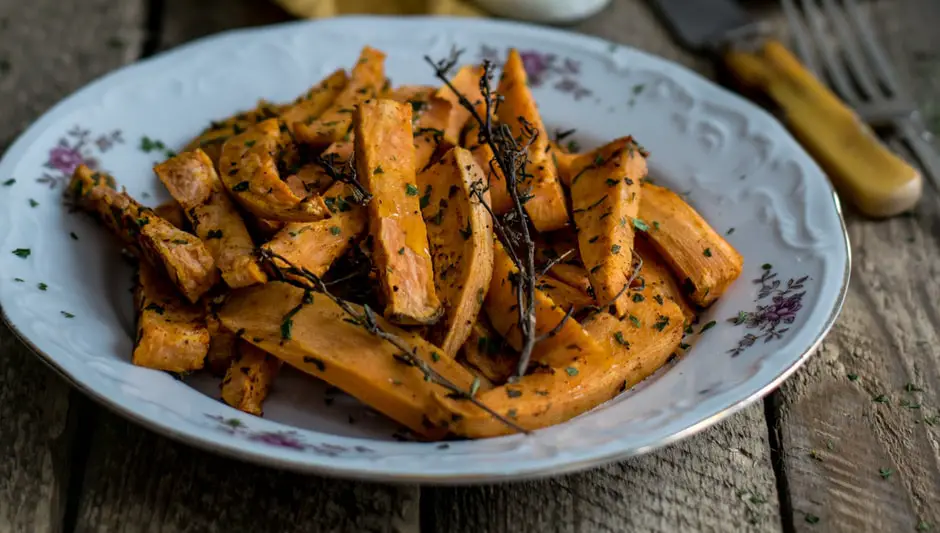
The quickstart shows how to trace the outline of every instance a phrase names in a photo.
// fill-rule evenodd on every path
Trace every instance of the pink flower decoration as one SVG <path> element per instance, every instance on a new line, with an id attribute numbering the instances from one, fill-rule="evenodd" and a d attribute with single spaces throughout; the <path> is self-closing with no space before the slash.
<path id="1" fill-rule="evenodd" d="M 78 150 L 67 146 L 60 146 L 53 147 L 50 151 L 47 166 L 69 175 L 73 173 L 76 168 L 81 164 L 85 163 L 85 159 Z"/>

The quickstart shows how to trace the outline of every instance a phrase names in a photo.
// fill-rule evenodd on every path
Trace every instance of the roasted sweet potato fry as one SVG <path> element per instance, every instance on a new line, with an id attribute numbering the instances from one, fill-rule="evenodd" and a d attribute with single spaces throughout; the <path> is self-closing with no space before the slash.
<path id="1" fill-rule="evenodd" d="M 428 382 L 419 368 L 400 362 L 400 350 L 352 321 L 338 305 L 321 293 L 310 293 L 306 298 L 303 290 L 278 282 L 272 282 L 265 285 L 247 288 L 232 294 L 220 310 L 219 317 L 229 330 L 244 330 L 243 338 L 294 367 L 327 381 L 416 432 L 430 438 L 440 438 L 447 432 L 441 423 L 450 419 L 434 420 L 429 415 L 434 393 L 447 394 L 447 390 L 432 382 Z M 452 358 L 440 356 L 441 350 L 425 341 L 419 335 L 395 327 L 380 317 L 376 317 L 380 327 L 403 339 L 413 347 L 415 356 L 420 358 L 439 374 L 465 391 L 473 381 L 472 375 Z"/>
<path id="2" fill-rule="evenodd" d="M 684 292 L 698 306 L 707 306 L 719 298 L 730 285 L 742 273 L 743 257 L 690 206 L 680 197 L 668 189 L 648 183 L 643 183 L 638 217 L 650 228 L 647 232 L 650 241 L 676 275 Z"/>
<path id="3" fill-rule="evenodd" d="M 557 279 L 587 295 L 592 295 L 593 291 L 587 270 L 583 266 L 564 263 L 560 263 L 553 266 L 548 272 L 548 276 Z"/>
<path id="4" fill-rule="evenodd" d="M 205 244 L 214 258 L 224 280 L 231 288 L 238 288 L 258 283 L 264 283 L 267 278 L 254 256 L 254 244 L 244 222 L 225 190 L 211 161 L 201 149 L 190 152 L 185 152 L 167 160 L 154 168 L 156 174 L 172 195 L 183 208 L 197 235 Z"/>
<path id="5" fill-rule="evenodd" d="M 336 259 L 343 255 L 366 230 L 367 216 L 366 209 L 356 204 L 351 196 L 352 192 L 347 184 L 336 182 L 323 194 L 327 205 L 333 207 L 333 216 L 329 219 L 308 223 L 290 223 L 261 247 L 285 258 L 293 264 L 311 271 L 314 275 L 321 276 L 326 272 Z"/>
<path id="6" fill-rule="evenodd" d="M 595 300 L 590 295 L 551 276 L 551 274 L 543 277 L 538 286 L 538 290 L 543 292 L 557 305 L 566 310 L 573 307 L 575 314 L 579 312 L 595 305 Z"/>
<path id="7" fill-rule="evenodd" d="M 436 91 L 435 95 L 450 102 L 451 106 L 447 125 L 444 129 L 444 141 L 451 146 L 458 145 L 461 132 L 471 115 L 469 110 L 460 104 L 458 96 L 445 84 Z M 483 68 L 479 65 L 468 65 L 460 68 L 450 82 L 472 105 L 482 107 L 484 103 L 479 83 L 483 73 Z"/>
<path id="8" fill-rule="evenodd" d="M 434 278 L 425 222 L 421 216 L 414 161 L 414 150 L 411 122 L 411 107 L 389 100 L 374 100 L 360 104 L 355 115 L 355 157 L 359 179 L 374 197 L 368 204 L 369 227 L 373 240 L 373 257 L 386 307 L 385 315 L 390 321 L 401 324 L 424 325 L 435 324 L 444 312 L 434 286 Z"/>
<path id="9" fill-rule="evenodd" d="M 385 53 L 367 46 L 362 51 L 357 63 L 352 69 L 350 79 L 344 88 L 335 99 L 332 105 L 310 124 L 300 123 L 295 124 L 294 134 L 298 141 L 315 147 L 324 148 L 334 142 L 342 140 L 352 129 L 352 114 L 357 104 L 370 98 L 376 98 L 385 80 L 384 67 Z"/>
<path id="10" fill-rule="evenodd" d="M 312 221 L 328 218 L 329 213 L 320 195 L 314 194 L 303 197 L 296 196 L 288 184 L 282 180 L 278 166 L 278 157 L 285 149 L 278 120 L 274 119 L 261 122 L 228 139 L 223 146 L 219 166 L 220 176 L 229 193 L 246 209 L 257 217 L 285 221 Z"/>
<path id="11" fill-rule="evenodd" d="M 236 114 L 220 121 L 213 121 L 208 128 L 184 147 L 183 151 L 191 151 L 198 148 L 203 150 L 217 167 L 221 152 L 222 146 L 229 137 L 241 133 L 250 126 L 264 120 L 277 117 L 283 110 L 282 106 L 261 99 L 254 109 Z"/>
<path id="12" fill-rule="evenodd" d="M 150 209 L 142 206 L 125 193 L 119 193 L 110 186 L 115 181 L 109 176 L 94 171 L 81 164 L 75 171 L 69 189 L 78 205 L 94 214 L 146 260 L 164 272 L 170 280 L 190 302 L 195 302 L 218 281 L 218 272 L 211 254 L 198 238 L 175 227 L 169 222 L 159 217 Z"/>
<path id="13" fill-rule="evenodd" d="M 304 94 L 297 98 L 294 103 L 286 107 L 280 115 L 280 119 L 296 134 L 296 124 L 310 125 L 317 119 L 331 106 L 347 85 L 348 78 L 344 70 L 339 69 Z"/>
<path id="14" fill-rule="evenodd" d="M 222 376 L 225 374 L 235 354 L 235 344 L 238 336 L 233 332 L 227 330 L 213 313 L 207 311 L 206 318 L 206 324 L 210 337 L 210 341 L 207 355 L 205 365 L 213 375 Z"/>
<path id="15" fill-rule="evenodd" d="M 172 286 L 157 269 L 146 262 L 140 262 L 135 295 L 137 314 L 137 334 L 133 356 L 133 363 L 138 366 L 178 373 L 190 372 L 202 368 L 209 348 L 210 338 L 203 311 L 199 306 L 190 304 L 181 300 Z"/>
<path id="16" fill-rule="evenodd" d="M 677 304 L 685 317 L 686 323 L 694 321 L 696 314 L 694 310 L 687 300 L 674 276 L 660 255 L 649 242 L 647 237 L 643 234 L 638 234 L 634 243 L 634 251 L 644 262 L 631 293 L 631 299 L 638 298 L 634 293 L 638 291 L 641 297 L 652 298 L 658 302 L 662 299 L 670 300 Z"/>
<path id="17" fill-rule="evenodd" d="M 518 274 L 518 270 L 500 242 L 496 241 L 494 247 L 494 266 L 491 284 L 484 307 L 492 325 L 515 350 L 521 349 L 522 338 L 518 328 L 517 293 L 513 280 Z M 587 357 L 604 352 L 603 347 L 587 334 L 578 322 L 570 318 L 555 334 L 546 338 L 535 345 L 532 355 L 532 361 L 541 363 L 554 367 L 562 367 L 579 357 Z M 543 335 L 555 328 L 565 316 L 567 310 L 558 305 L 544 292 L 536 290 L 536 335 Z"/>
<path id="18" fill-rule="evenodd" d="M 186 231 L 189 226 L 185 213 L 179 203 L 174 200 L 170 200 L 159 205 L 153 209 L 155 214 L 168 222 L 178 229 Z"/>
<path id="19" fill-rule="evenodd" d="M 428 165 L 438 151 L 445 150 L 451 146 L 445 142 L 444 135 L 449 122 L 452 106 L 450 101 L 435 96 L 435 91 L 433 87 L 416 86 L 405 86 L 390 92 L 390 99 L 411 105 L 413 113 L 413 128 L 415 151 L 415 160 L 416 170 L 420 171 Z"/>
<path id="20" fill-rule="evenodd" d="M 431 253 L 436 291 L 444 307 L 444 317 L 429 331 L 429 339 L 442 348 L 445 353 L 453 357 L 467 338 L 470 329 L 481 308 L 492 277 L 493 263 L 493 233 L 491 217 L 479 198 L 473 194 L 474 187 L 484 188 L 484 175 L 468 150 L 456 146 L 446 153 L 439 164 L 434 164 L 417 176 L 418 186 L 427 200 L 422 207 Z M 483 193 L 483 202 L 488 201 L 488 194 Z"/>
<path id="21" fill-rule="evenodd" d="M 606 313 L 599 313 L 585 321 L 584 328 L 604 347 L 601 352 L 587 356 L 580 356 L 564 367 L 541 370 L 523 377 L 516 383 L 496 387 L 477 396 L 481 402 L 525 429 L 534 430 L 563 422 L 587 411 L 625 391 L 660 368 L 679 345 L 682 334 L 682 316 L 677 306 L 668 301 L 668 310 L 651 302 L 642 302 L 633 309 L 644 325 L 636 328 L 630 320 L 622 321 Z M 438 394 L 438 406 L 443 410 L 434 418 L 442 418 L 449 412 L 457 421 L 450 426 L 454 434 L 472 438 L 490 437 L 512 433 L 512 429 L 474 406 L 455 402 Z"/>
<path id="22" fill-rule="evenodd" d="M 272 383 L 282 364 L 280 360 L 244 340 L 239 339 L 235 345 L 236 353 L 230 364 L 221 385 L 221 398 L 227 404 L 244 412 L 258 416 L 262 416 L 262 404 L 267 396 Z"/>
<path id="23" fill-rule="evenodd" d="M 504 384 L 515 372 L 519 354 L 514 352 L 494 330 L 490 325 L 485 315 L 480 315 L 472 327 L 469 335 L 462 348 L 463 359 L 471 366 L 478 370 L 489 380 L 495 384 Z"/>
<path id="24" fill-rule="evenodd" d="M 634 147 L 633 141 L 630 137 L 614 141 L 596 152 L 578 159 L 575 163 L 577 174 L 572 178 L 570 186 L 573 218 L 577 228 L 580 256 L 588 272 L 597 302 L 605 303 L 612 302 L 621 318 L 627 313 L 629 302 L 625 289 L 632 271 L 632 252 L 634 236 L 634 220 L 639 209 L 640 180 L 646 177 L 647 170 L 645 160 Z"/>
<path id="25" fill-rule="evenodd" d="M 524 179 L 520 176 L 519 191 L 532 196 L 524 206 L 536 229 L 541 232 L 552 231 L 566 226 L 569 220 L 564 193 L 548 149 L 550 140 L 528 86 L 528 81 L 521 57 L 516 49 L 511 49 L 505 63 L 497 91 L 504 99 L 497 111 L 499 121 L 510 127 L 513 137 L 527 139 L 526 130 L 531 127 L 537 134 L 528 149 L 528 161 L 525 173 L 531 177 Z"/>

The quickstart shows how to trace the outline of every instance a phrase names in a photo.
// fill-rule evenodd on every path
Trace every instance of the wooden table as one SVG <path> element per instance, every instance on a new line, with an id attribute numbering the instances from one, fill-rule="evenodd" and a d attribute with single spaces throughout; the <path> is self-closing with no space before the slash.
<path id="1" fill-rule="evenodd" d="M 930 189 L 914 215 L 876 223 L 848 213 L 854 256 L 851 286 L 843 314 L 819 353 L 772 395 L 715 427 L 656 453 L 583 473 L 536 482 L 463 488 L 374 485 L 286 473 L 232 461 L 162 438 L 101 408 L 71 389 L 0 325 L 0 532 L 51 531 L 311 531 L 481 532 L 496 531 L 849 531 L 853 532 L 940 531 L 940 194 Z M 0 141 L 6 146 L 47 108 L 87 82 L 122 65 L 201 36 L 237 27 L 286 21 L 287 15 L 259 0 L 0 0 Z M 940 3 L 935 0 L 881 0 L 870 5 L 892 59 L 936 126 L 940 126 Z M 606 11 L 573 28 L 656 53 L 708 73 L 709 65 L 677 48 L 641 0 L 615 0 Z M 779 21 L 774 6 L 757 6 Z M 882 393 L 888 403 L 871 400 Z"/>

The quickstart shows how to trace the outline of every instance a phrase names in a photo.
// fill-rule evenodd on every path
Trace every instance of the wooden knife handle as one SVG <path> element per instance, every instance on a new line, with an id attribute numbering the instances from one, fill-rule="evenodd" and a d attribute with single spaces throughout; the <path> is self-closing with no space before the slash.
<path id="1" fill-rule="evenodd" d="M 763 91 L 779 106 L 790 129 L 828 174 L 838 190 L 864 214 L 874 217 L 889 217 L 911 209 L 918 201 L 922 193 L 923 181 L 919 172 L 885 147 L 866 124 L 815 77 L 778 41 L 768 40 L 757 53 L 733 50 L 726 53 L 724 59 L 732 74 L 744 85 Z"/>

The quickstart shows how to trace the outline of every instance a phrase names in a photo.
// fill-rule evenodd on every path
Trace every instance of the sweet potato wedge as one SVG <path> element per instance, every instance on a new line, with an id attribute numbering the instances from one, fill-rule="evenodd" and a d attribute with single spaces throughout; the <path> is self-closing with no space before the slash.
<path id="1" fill-rule="evenodd" d="M 206 318 L 206 324 L 210 337 L 210 341 L 208 351 L 206 358 L 205 365 L 212 374 L 218 376 L 224 376 L 235 354 L 237 335 L 224 327 L 215 315 L 211 311 L 207 311 Z"/>
<path id="2" fill-rule="evenodd" d="M 582 266 L 565 263 L 560 263 L 555 265 L 549 270 L 548 275 L 572 287 L 589 296 L 593 294 L 593 289 L 590 282 L 589 275 L 586 269 Z"/>
<path id="3" fill-rule="evenodd" d="M 477 397 L 481 402 L 525 429 L 534 430 L 563 422 L 587 411 L 614 397 L 653 373 L 667 361 L 680 342 L 683 328 L 681 311 L 673 303 L 667 311 L 653 303 L 645 302 L 635 307 L 634 312 L 650 325 L 640 328 L 606 313 L 599 313 L 585 321 L 584 328 L 605 348 L 600 353 L 578 357 L 563 368 L 544 369 L 520 378 L 517 383 L 504 385 L 482 393 Z M 442 418 L 448 413 L 458 421 L 451 424 L 451 431 L 457 435 L 473 438 L 490 437 L 512 433 L 512 429 L 474 406 L 455 402 L 438 394 L 438 406 L 444 411 L 434 418 Z M 664 322 L 661 317 L 669 318 L 660 331 L 657 325 Z"/>
<path id="4" fill-rule="evenodd" d="M 444 308 L 444 316 L 429 332 L 429 340 L 442 348 L 445 353 L 453 357 L 467 338 L 470 329 L 481 308 L 492 277 L 493 263 L 493 236 L 492 221 L 484 205 L 471 192 L 475 183 L 482 187 L 484 177 L 482 171 L 466 148 L 455 147 L 446 153 L 439 164 L 434 164 L 417 176 L 418 186 L 427 200 L 422 212 L 427 228 L 437 294 Z M 488 195 L 484 193 L 483 202 L 488 201 Z"/>
<path id="5" fill-rule="evenodd" d="M 595 300 L 587 293 L 567 284 L 562 281 L 557 279 L 550 275 L 543 277 L 538 286 L 538 290 L 543 292 L 557 305 L 566 310 L 573 307 L 575 314 L 579 312 L 595 305 Z"/>
<path id="6" fill-rule="evenodd" d="M 288 221 L 314 221 L 329 217 L 329 213 L 320 195 L 314 194 L 303 197 L 296 196 L 288 184 L 282 180 L 278 166 L 279 155 L 286 149 L 278 120 L 272 119 L 253 125 L 240 134 L 231 136 L 223 145 L 219 165 L 220 176 L 226 188 L 235 200 L 250 212 L 260 218 Z"/>
<path id="7" fill-rule="evenodd" d="M 334 213 L 330 219 L 307 223 L 289 223 L 270 240 L 261 247 L 282 256 L 296 266 L 308 269 L 317 276 L 321 276 L 326 272 L 336 259 L 343 255 L 364 232 L 366 228 L 367 218 L 366 209 L 353 202 L 348 184 L 336 182 L 323 195 L 328 206 L 332 206 Z"/>
<path id="8" fill-rule="evenodd" d="M 299 97 L 280 114 L 280 119 L 296 134 L 296 124 L 310 125 L 322 115 L 334 102 L 348 84 L 348 77 L 343 69 L 338 69 L 318 84 Z"/>
<path id="9" fill-rule="evenodd" d="M 178 229 L 186 231 L 190 226 L 188 222 L 184 211 L 178 202 L 174 200 L 170 200 L 153 208 L 155 214 L 168 222 Z"/>
<path id="10" fill-rule="evenodd" d="M 385 53 L 367 46 L 364 47 L 356 64 L 352 69 L 350 79 L 329 108 L 310 124 L 295 123 L 294 134 L 298 142 L 310 145 L 316 148 L 324 148 L 334 142 L 342 140 L 352 129 L 352 114 L 357 104 L 370 98 L 376 98 L 385 81 L 384 68 Z"/>
<path id="11" fill-rule="evenodd" d="M 479 371 L 494 384 L 503 384 L 515 373 L 519 355 L 512 350 L 492 328 L 485 316 L 481 314 L 471 328 L 470 333 L 461 350 L 464 360 L 471 366 Z"/>
<path id="12" fill-rule="evenodd" d="M 137 334 L 133 356 L 133 364 L 148 368 L 178 373 L 190 372 L 202 368 L 209 348 L 210 338 L 203 311 L 199 306 L 187 303 L 181 300 L 172 286 L 157 269 L 146 262 L 140 262 L 135 293 L 137 316 Z"/>
<path id="13" fill-rule="evenodd" d="M 373 239 L 373 261 L 379 277 L 381 292 L 386 306 L 384 314 L 390 321 L 401 324 L 422 325 L 435 324 L 444 312 L 434 286 L 434 277 L 425 222 L 421 216 L 414 160 L 415 154 L 411 123 L 412 107 L 389 100 L 374 100 L 360 104 L 355 114 L 355 158 L 359 179 L 374 197 L 368 204 L 370 234 Z"/>
<path id="14" fill-rule="evenodd" d="M 264 283 L 267 279 L 254 255 L 254 244 L 244 222 L 236 208 L 229 198 L 211 160 L 203 151 L 197 148 L 194 152 L 184 152 L 154 167 L 155 173 L 184 210 L 197 236 L 204 242 L 221 273 L 223 279 L 231 288 L 238 288 L 258 283 Z"/>
<path id="15" fill-rule="evenodd" d="M 448 127 L 452 106 L 450 101 L 436 96 L 434 87 L 414 86 L 404 86 L 390 92 L 390 99 L 411 105 L 415 151 L 415 163 L 417 172 L 423 170 L 440 150 L 445 150 L 451 146 L 445 142 L 445 129 Z"/>
<path id="16" fill-rule="evenodd" d="M 526 168 L 527 179 L 520 179 L 519 191 L 533 197 L 524 206 L 533 224 L 539 232 L 552 231 L 566 226 L 569 220 L 565 196 L 554 164 L 548 149 L 550 140 L 528 86 L 528 81 L 521 57 L 516 49 L 511 49 L 505 63 L 497 91 L 504 99 L 498 108 L 497 115 L 500 122 L 510 127 L 513 137 L 524 138 L 523 119 L 537 132 L 537 136 L 528 148 L 528 162 Z"/>
<path id="17" fill-rule="evenodd" d="M 639 207 L 640 180 L 646 177 L 647 170 L 645 160 L 634 147 L 631 137 L 614 141 L 593 154 L 578 159 L 575 163 L 578 172 L 572 179 L 570 186 L 573 218 L 578 231 L 578 241 L 580 256 L 588 272 L 597 302 L 604 304 L 612 301 L 619 316 L 624 316 L 629 306 L 628 296 L 624 289 L 632 272 L 632 252 L 634 236 L 634 223 Z"/>
<path id="18" fill-rule="evenodd" d="M 435 94 L 439 98 L 446 100 L 451 103 L 448 121 L 443 133 L 444 141 L 451 146 L 458 145 L 461 132 L 471 115 L 469 111 L 460 104 L 458 96 L 445 84 L 438 89 Z M 482 108 L 484 102 L 479 83 L 484 71 L 481 65 L 467 65 L 460 68 L 450 82 L 471 104 Z"/>
<path id="19" fill-rule="evenodd" d="M 680 197 L 670 190 L 648 183 L 643 183 L 638 217 L 650 228 L 647 232 L 650 241 L 676 275 L 685 294 L 696 304 L 703 307 L 715 302 L 742 272 L 743 257 L 691 207 Z"/>
<path id="20" fill-rule="evenodd" d="M 221 398 L 227 404 L 244 412 L 258 416 L 262 415 L 262 405 L 283 362 L 246 341 L 239 339 L 235 345 L 236 353 L 230 364 L 221 385 Z"/>
<path id="21" fill-rule="evenodd" d="M 522 346 L 522 337 L 518 327 L 518 316 L 516 287 L 512 280 L 518 275 L 518 270 L 499 241 L 494 242 L 494 265 L 492 279 L 484 307 L 492 325 L 514 349 L 520 350 Z M 577 321 L 570 319 L 555 334 L 537 343 L 532 354 L 532 361 L 555 367 L 563 367 L 578 357 L 587 357 L 604 353 L 604 348 L 588 335 Z M 543 335 L 555 328 L 563 318 L 567 310 L 558 305 L 543 291 L 536 291 L 536 331 L 538 335 Z"/>
<path id="22" fill-rule="evenodd" d="M 555 165 L 560 181 L 566 186 L 570 186 L 570 182 L 573 175 L 572 169 L 574 168 L 575 162 L 582 154 L 571 153 L 563 149 L 554 142 L 550 142 L 550 154 Z"/>
<path id="23" fill-rule="evenodd" d="M 202 241 L 196 237 L 177 228 L 169 222 L 157 216 L 152 210 L 141 205 L 125 193 L 120 193 L 111 187 L 114 178 L 94 171 L 81 164 L 74 172 L 69 190 L 80 207 L 94 214 L 126 244 L 130 246 L 152 265 L 157 266 L 190 302 L 195 302 L 218 281 L 218 273 L 214 260 Z"/>
<path id="24" fill-rule="evenodd" d="M 271 282 L 265 285 L 252 287 L 233 293 L 220 310 L 219 317 L 229 330 L 244 330 L 243 338 L 291 365 L 340 388 L 419 434 L 432 438 L 442 437 L 446 432 L 441 420 L 433 420 L 428 414 L 434 393 L 448 394 L 444 388 L 426 380 L 420 369 L 400 362 L 400 351 L 391 344 L 371 334 L 359 325 L 350 322 L 347 314 L 334 302 L 320 293 L 309 293 L 306 304 L 301 305 L 305 298 L 305 291 L 279 282 Z M 414 348 L 414 353 L 438 373 L 465 391 L 473 381 L 472 375 L 454 360 L 440 355 L 442 351 L 416 334 L 400 329 L 377 316 L 380 327 L 406 340 Z"/>
<path id="25" fill-rule="evenodd" d="M 236 114 L 221 120 L 212 122 L 209 127 L 184 147 L 183 151 L 192 151 L 198 148 L 203 150 L 217 167 L 221 152 L 222 146 L 229 137 L 241 133 L 250 126 L 264 120 L 277 117 L 283 110 L 282 106 L 261 99 L 254 109 Z"/>
<path id="26" fill-rule="evenodd" d="M 677 281 L 662 257 L 649 242 L 645 235 L 641 234 L 634 241 L 634 251 L 643 261 L 642 267 L 635 283 L 635 291 L 631 289 L 631 299 L 639 298 L 632 293 L 639 292 L 642 297 L 651 298 L 658 302 L 662 299 L 671 300 L 679 306 L 685 318 L 686 323 L 690 323 L 695 320 L 696 313 L 683 294 Z"/>

